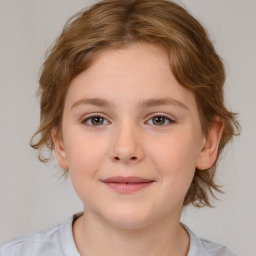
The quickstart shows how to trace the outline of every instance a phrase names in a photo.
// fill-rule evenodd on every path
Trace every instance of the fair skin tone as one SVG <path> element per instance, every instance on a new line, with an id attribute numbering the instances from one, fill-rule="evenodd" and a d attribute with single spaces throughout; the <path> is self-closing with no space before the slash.
<path id="1" fill-rule="evenodd" d="M 202 132 L 194 94 L 178 84 L 171 71 L 167 54 L 156 46 L 144 43 L 138 43 L 124 49 L 112 50 L 105 50 L 97 55 L 90 67 L 72 80 L 65 101 L 61 134 L 56 128 L 51 131 L 55 146 L 56 155 L 61 168 L 70 170 L 70 176 L 75 189 L 83 204 L 85 213 L 74 222 L 73 231 L 76 245 L 81 255 L 92 256 L 129 256 L 133 255 L 148 256 L 187 255 L 189 247 L 189 236 L 179 222 L 185 196 L 193 177 L 195 168 L 204 169 L 211 167 L 216 159 L 217 151 L 222 128 L 221 124 L 214 125 L 206 137 Z M 137 185 L 105 183 L 106 179 L 117 176 L 125 178 L 135 176 L 150 181 L 147 186 L 133 190 Z"/>

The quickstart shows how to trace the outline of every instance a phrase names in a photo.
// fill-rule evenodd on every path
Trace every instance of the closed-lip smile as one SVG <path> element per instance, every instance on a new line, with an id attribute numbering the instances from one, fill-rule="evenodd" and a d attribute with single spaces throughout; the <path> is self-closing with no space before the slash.
<path id="1" fill-rule="evenodd" d="M 115 176 L 105 179 L 101 180 L 102 182 L 110 188 L 115 191 L 123 194 L 136 192 L 149 186 L 155 182 L 155 180 L 143 178 L 135 176 L 124 177 L 122 176 Z"/>

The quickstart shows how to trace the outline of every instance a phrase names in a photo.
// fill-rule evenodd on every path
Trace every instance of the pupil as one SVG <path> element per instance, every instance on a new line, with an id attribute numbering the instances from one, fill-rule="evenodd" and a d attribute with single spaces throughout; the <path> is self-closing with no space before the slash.
<path id="1" fill-rule="evenodd" d="M 94 125 L 98 125 L 103 123 L 102 120 L 103 122 L 103 118 L 99 117 L 93 117 L 92 122 Z"/>
<path id="2" fill-rule="evenodd" d="M 157 125 L 161 124 L 164 124 L 165 118 L 166 117 L 154 117 L 154 119 L 153 119 L 155 124 L 159 124 Z"/>

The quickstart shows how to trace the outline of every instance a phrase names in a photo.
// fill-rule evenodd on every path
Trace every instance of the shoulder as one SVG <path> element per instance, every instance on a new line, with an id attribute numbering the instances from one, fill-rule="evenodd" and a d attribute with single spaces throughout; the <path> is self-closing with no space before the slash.
<path id="1" fill-rule="evenodd" d="M 20 237 L 4 243 L 0 245 L 0 256 L 29 255 L 47 255 L 47 253 L 52 252 L 53 248 L 56 252 L 61 252 L 61 247 L 58 241 L 57 236 L 59 226 L 56 226 L 47 230 L 46 230 Z"/>
<path id="2" fill-rule="evenodd" d="M 228 248 L 224 246 L 210 241 L 205 239 L 199 238 L 190 230 L 187 226 L 183 225 L 189 234 L 190 238 L 190 245 L 189 252 L 187 256 L 236 256 L 235 254 L 231 252 Z"/>
<path id="3" fill-rule="evenodd" d="M 72 223 L 74 216 L 73 216 L 64 223 L 57 225 L 51 228 L 41 231 L 20 237 L 4 243 L 0 244 L 0 256 L 39 256 L 52 255 L 56 256 L 73 255 L 79 255 L 76 249 L 73 238 L 72 231 Z"/>
<path id="4" fill-rule="evenodd" d="M 209 253 L 209 256 L 235 256 L 235 254 L 231 252 L 228 248 L 222 245 L 218 244 L 215 243 L 205 239 L 200 239 L 201 244 L 202 246 L 202 250 L 208 253 L 207 256 Z"/>

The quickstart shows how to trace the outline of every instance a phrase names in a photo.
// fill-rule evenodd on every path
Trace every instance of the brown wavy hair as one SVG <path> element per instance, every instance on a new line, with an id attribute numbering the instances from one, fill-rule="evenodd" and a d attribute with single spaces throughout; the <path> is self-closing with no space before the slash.
<path id="1" fill-rule="evenodd" d="M 31 146 L 39 151 L 38 155 L 40 160 L 44 162 L 51 158 L 51 154 L 54 149 L 54 145 L 51 135 L 51 130 L 55 127 L 60 129 L 66 93 L 72 79 L 90 66 L 96 53 L 105 49 L 112 49 L 123 48 L 135 42 L 145 42 L 157 45 L 163 48 L 169 56 L 171 69 L 176 79 L 181 85 L 194 93 L 199 110 L 201 125 L 205 134 L 218 117 L 223 121 L 224 128 L 219 147 L 217 160 L 211 168 L 203 171 L 196 169 L 193 180 L 185 198 L 184 205 L 192 204 L 198 207 L 211 206 L 211 197 L 216 198 L 214 191 L 222 192 L 214 180 L 216 169 L 217 161 L 223 149 L 233 136 L 239 133 L 239 124 L 236 118 L 236 114 L 228 110 L 224 105 L 223 88 L 225 77 L 224 67 L 221 59 L 216 52 L 205 30 L 199 22 L 194 18 L 182 7 L 173 2 L 165 0 L 105 0 L 97 3 L 87 10 L 83 10 L 68 20 L 59 36 L 50 50 L 42 67 L 40 76 L 38 94 L 41 98 L 41 111 L 40 126 L 31 140 Z M 48 157 L 43 153 L 43 149 L 47 149 Z"/>

